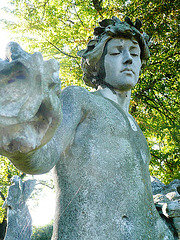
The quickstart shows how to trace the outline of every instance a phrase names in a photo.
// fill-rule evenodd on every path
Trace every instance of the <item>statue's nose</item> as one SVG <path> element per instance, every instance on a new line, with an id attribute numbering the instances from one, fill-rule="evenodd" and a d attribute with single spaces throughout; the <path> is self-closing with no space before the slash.
<path id="1" fill-rule="evenodd" d="M 132 57 L 129 51 L 127 50 L 125 50 L 123 54 L 123 63 L 126 64 L 132 64 Z"/>

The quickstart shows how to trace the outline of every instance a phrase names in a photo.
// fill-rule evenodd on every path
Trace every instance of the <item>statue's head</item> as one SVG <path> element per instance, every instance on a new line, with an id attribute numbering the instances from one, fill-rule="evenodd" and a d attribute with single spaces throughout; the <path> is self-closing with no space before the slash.
<path id="1" fill-rule="evenodd" d="M 149 50 L 147 45 L 148 37 L 145 33 L 142 34 L 140 33 L 141 23 L 137 18 L 135 24 L 132 23 L 130 19 L 126 17 L 124 22 L 121 22 L 118 18 L 114 17 L 111 19 L 106 19 L 99 23 L 101 25 L 95 28 L 94 31 L 95 38 L 89 41 L 86 49 L 79 52 L 78 51 L 78 55 L 82 57 L 82 67 L 84 74 L 83 79 L 87 85 L 96 88 L 100 85 L 104 85 L 119 89 L 120 87 L 117 85 L 113 86 L 111 79 L 120 77 L 122 80 L 126 76 L 130 81 L 130 79 L 134 82 L 125 87 L 130 89 L 135 85 L 138 79 L 141 66 L 146 62 L 150 55 Z M 121 72 L 121 76 L 116 74 L 117 71 Z"/>

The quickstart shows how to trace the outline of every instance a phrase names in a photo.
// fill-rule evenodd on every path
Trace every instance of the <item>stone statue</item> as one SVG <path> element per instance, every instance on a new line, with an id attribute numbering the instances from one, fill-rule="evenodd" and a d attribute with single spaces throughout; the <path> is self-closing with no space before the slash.
<path id="1" fill-rule="evenodd" d="M 66 87 L 60 95 L 60 85 L 58 79 L 58 64 L 55 60 L 43 61 L 40 53 L 29 54 L 23 51 L 17 43 L 10 43 L 7 49 L 7 59 L 0 62 L 0 92 L 1 96 L 0 103 L 0 154 L 8 157 L 14 164 L 18 168 L 24 172 L 32 174 L 40 174 L 48 171 L 55 166 L 56 204 L 56 210 L 52 240 L 147 240 L 171 240 L 176 238 L 160 217 L 154 205 L 153 201 L 150 177 L 148 168 L 150 157 L 148 146 L 145 138 L 139 127 L 133 118 L 128 112 L 131 90 L 137 83 L 141 67 L 149 57 L 149 51 L 146 41 L 148 35 L 140 33 L 141 23 L 138 19 L 134 25 L 128 17 L 122 22 L 114 16 L 112 19 L 103 20 L 94 32 L 95 36 L 88 44 L 86 49 L 77 54 L 82 57 L 82 67 L 84 74 L 84 81 L 90 86 L 95 87 L 98 91 L 90 92 L 83 88 L 74 86 Z"/>
<path id="2" fill-rule="evenodd" d="M 3 205 L 3 207 L 7 207 L 8 210 L 7 215 L 7 226 L 5 238 L 4 240 L 29 240 L 31 239 L 32 229 L 32 220 L 26 202 L 27 200 L 30 196 L 33 190 L 36 183 L 36 180 L 28 180 L 24 182 L 22 182 L 21 178 L 18 176 L 14 176 L 11 180 L 13 184 L 9 187 L 8 191 L 8 195 Z"/>

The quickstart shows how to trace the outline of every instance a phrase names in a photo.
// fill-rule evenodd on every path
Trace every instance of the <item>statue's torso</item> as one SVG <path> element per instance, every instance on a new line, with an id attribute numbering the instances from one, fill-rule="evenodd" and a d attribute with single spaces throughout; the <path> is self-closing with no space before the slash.
<path id="1" fill-rule="evenodd" d="M 55 220 L 59 222 L 58 239 L 54 234 L 54 239 L 92 240 L 128 240 L 165 239 L 162 232 L 162 238 L 157 238 L 161 231 L 157 228 L 159 219 L 153 203 L 148 168 L 150 155 L 146 141 L 140 129 L 132 117 L 110 101 L 100 96 L 91 94 L 87 108 L 81 121 L 77 127 L 73 138 L 66 150 L 61 155 L 60 160 L 56 167 L 58 178 L 58 183 L 61 190 L 59 201 L 60 203 L 60 218 Z M 152 233 L 156 228 L 156 232 Z"/>

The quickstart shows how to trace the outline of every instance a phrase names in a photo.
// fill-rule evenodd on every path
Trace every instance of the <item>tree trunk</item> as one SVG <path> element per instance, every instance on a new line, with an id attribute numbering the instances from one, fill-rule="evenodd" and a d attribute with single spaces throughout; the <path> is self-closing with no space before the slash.
<path id="1" fill-rule="evenodd" d="M 0 240 L 3 240 L 5 236 L 6 229 L 7 225 L 7 220 L 4 218 L 2 223 L 0 225 Z"/>

